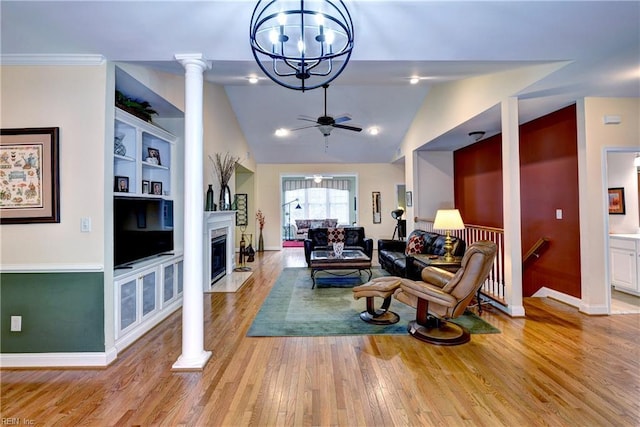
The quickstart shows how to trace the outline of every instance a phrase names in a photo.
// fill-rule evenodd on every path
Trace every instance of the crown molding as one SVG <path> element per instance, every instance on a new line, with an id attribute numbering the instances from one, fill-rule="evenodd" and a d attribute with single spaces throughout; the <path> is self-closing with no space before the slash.
<path id="1" fill-rule="evenodd" d="M 81 66 L 94 66 L 101 65 L 107 60 L 103 55 L 83 54 L 5 54 L 0 56 L 0 64 L 5 65 L 52 65 Z"/>

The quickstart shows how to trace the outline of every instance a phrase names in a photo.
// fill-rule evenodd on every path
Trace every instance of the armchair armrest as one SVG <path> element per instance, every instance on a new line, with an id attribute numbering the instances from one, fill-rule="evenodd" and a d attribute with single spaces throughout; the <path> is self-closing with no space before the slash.
<path id="1" fill-rule="evenodd" d="M 310 239 L 305 239 L 304 241 L 304 245 L 305 259 L 308 267 L 310 267 L 310 257 L 312 250 L 313 252 L 314 245 L 315 247 L 314 242 Z"/>
<path id="2" fill-rule="evenodd" d="M 434 302 L 443 306 L 452 307 L 457 304 L 456 298 L 450 294 L 444 292 L 439 288 L 431 284 L 402 278 L 401 281 L 401 287 L 402 291 L 417 298 Z"/>
<path id="3" fill-rule="evenodd" d="M 370 258 L 372 258 L 373 252 L 373 239 L 371 238 L 365 238 L 363 241 L 363 245 L 365 254 Z"/>

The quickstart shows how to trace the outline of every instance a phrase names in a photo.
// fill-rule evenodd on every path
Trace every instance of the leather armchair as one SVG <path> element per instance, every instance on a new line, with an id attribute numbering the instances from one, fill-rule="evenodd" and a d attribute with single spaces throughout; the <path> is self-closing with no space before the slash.
<path id="1" fill-rule="evenodd" d="M 408 331 L 413 337 L 429 343 L 441 345 L 454 345 L 466 343 L 471 339 L 468 330 L 446 320 L 462 315 L 476 293 L 485 281 L 492 267 L 497 250 L 496 244 L 489 241 L 478 241 L 470 245 L 463 256 L 460 269 L 454 273 L 434 267 L 425 267 L 421 273 L 422 281 L 416 281 L 405 278 L 401 279 L 401 285 L 394 295 L 397 300 L 416 308 L 416 319 L 409 322 Z"/>

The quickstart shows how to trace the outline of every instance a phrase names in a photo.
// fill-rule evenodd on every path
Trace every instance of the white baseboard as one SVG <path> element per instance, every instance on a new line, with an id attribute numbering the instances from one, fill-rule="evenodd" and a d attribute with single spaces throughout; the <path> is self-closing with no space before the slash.
<path id="1" fill-rule="evenodd" d="M 546 287 L 542 287 L 532 296 L 535 297 L 544 298 L 546 297 L 554 299 L 574 307 L 579 308 L 582 303 L 581 299 L 568 295 Z"/>
<path id="2" fill-rule="evenodd" d="M 543 287 L 535 293 L 532 297 L 548 297 L 559 301 L 576 308 L 581 312 L 590 315 L 609 315 L 609 308 L 605 305 L 591 305 L 585 304 L 581 299 L 544 287 Z"/>
<path id="3" fill-rule="evenodd" d="M 114 348 L 104 352 L 55 353 L 10 353 L 0 354 L 0 368 L 42 368 L 65 367 L 106 367 L 117 358 L 117 350 Z"/>

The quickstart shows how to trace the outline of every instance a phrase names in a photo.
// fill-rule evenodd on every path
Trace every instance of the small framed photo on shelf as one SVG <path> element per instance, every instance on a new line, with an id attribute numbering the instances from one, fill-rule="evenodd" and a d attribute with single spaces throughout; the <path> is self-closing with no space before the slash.
<path id="1" fill-rule="evenodd" d="M 114 191 L 117 192 L 125 192 L 125 193 L 129 192 L 129 178 L 124 176 L 115 176 L 115 186 Z"/>
<path id="2" fill-rule="evenodd" d="M 146 180 L 143 180 L 142 183 L 142 193 L 145 194 L 149 194 L 150 192 L 150 181 Z"/>
<path id="3" fill-rule="evenodd" d="M 148 147 L 148 155 L 147 162 L 152 164 L 161 165 L 160 153 L 158 149 L 150 147 Z"/>
<path id="4" fill-rule="evenodd" d="M 151 184 L 151 194 L 156 195 L 161 195 L 163 194 L 162 189 L 162 182 L 152 181 Z"/>
<path id="5" fill-rule="evenodd" d="M 609 214 L 614 214 L 625 215 L 625 206 L 624 187 L 618 187 L 614 188 L 608 188 L 608 204 Z"/>

